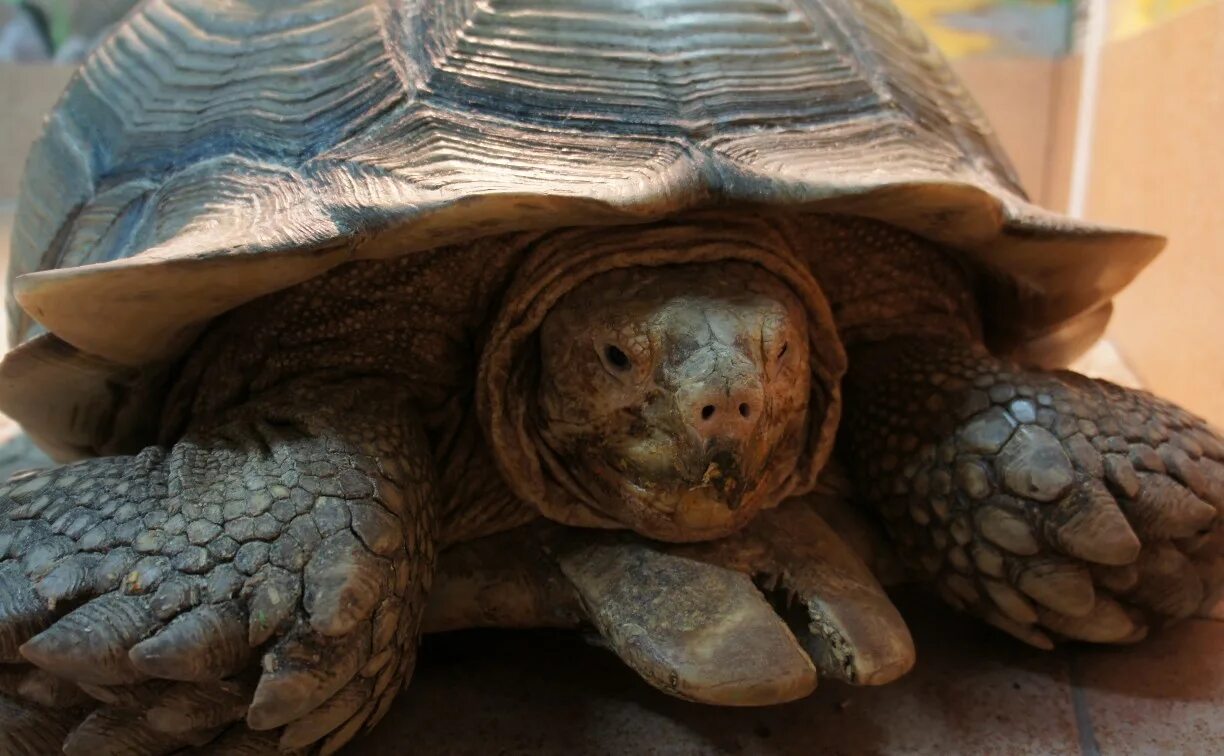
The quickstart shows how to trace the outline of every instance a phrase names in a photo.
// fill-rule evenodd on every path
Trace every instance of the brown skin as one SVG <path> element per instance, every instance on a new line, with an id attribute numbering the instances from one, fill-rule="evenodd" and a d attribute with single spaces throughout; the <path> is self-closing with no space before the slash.
<path id="1" fill-rule="evenodd" d="M 540 434 L 597 509 L 645 536 L 668 541 L 693 541 L 721 537 L 737 530 L 771 502 L 765 498 L 776 480 L 793 470 L 804 429 L 811 381 L 805 311 L 789 289 L 768 272 L 746 263 L 619 269 L 593 278 L 566 295 L 547 316 L 541 330 L 541 374 L 538 396 Z"/>

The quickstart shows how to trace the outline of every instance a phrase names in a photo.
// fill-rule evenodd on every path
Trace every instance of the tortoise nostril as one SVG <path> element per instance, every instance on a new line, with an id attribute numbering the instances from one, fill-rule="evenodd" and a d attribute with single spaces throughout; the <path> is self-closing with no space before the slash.
<path id="1" fill-rule="evenodd" d="M 750 406 L 746 403 L 741 403 L 738 408 L 741 416 L 745 418 L 749 418 L 751 414 L 751 410 Z"/>
<path id="2" fill-rule="evenodd" d="M 707 405 L 703 407 L 701 412 L 701 416 L 703 420 L 707 420 L 711 418 L 715 413 L 716 409 L 713 405 Z"/>

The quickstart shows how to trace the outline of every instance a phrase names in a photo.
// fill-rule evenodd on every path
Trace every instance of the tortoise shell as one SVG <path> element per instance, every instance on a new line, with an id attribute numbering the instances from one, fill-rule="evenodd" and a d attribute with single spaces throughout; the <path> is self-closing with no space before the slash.
<path id="1" fill-rule="evenodd" d="M 386 258 L 516 230 L 647 222 L 699 207 L 758 205 L 857 215 L 883 221 L 957 250 L 989 276 L 981 307 L 995 350 L 1042 363 L 1060 362 L 1104 327 L 1109 301 L 1161 248 L 1157 236 L 1094 226 L 1030 204 L 988 124 L 940 55 L 889 3 L 875 0 L 499 0 L 316 0 L 291 4 L 270 0 L 146 0 L 85 62 L 52 113 L 28 160 L 14 233 L 10 278 L 10 338 L 18 347 L 0 367 L 0 407 L 19 419 L 49 451 L 62 458 L 112 451 L 146 407 L 148 375 L 179 358 L 213 318 L 256 298 L 295 285 L 350 260 Z"/>

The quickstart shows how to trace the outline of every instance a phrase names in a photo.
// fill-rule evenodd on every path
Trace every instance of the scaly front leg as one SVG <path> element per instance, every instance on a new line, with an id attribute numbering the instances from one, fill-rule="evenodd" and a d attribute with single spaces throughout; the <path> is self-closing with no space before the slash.
<path id="1" fill-rule="evenodd" d="M 0 663 L 33 663 L 23 687 L 54 706 L 81 706 L 80 696 L 50 689 L 56 678 L 73 681 L 103 704 L 66 739 L 67 753 L 158 752 L 221 737 L 251 739 L 241 719 L 256 731 L 276 730 L 281 748 L 298 748 L 318 741 L 329 751 L 379 719 L 412 670 L 422 610 L 434 567 L 434 473 L 431 455 L 418 420 L 402 394 L 388 380 L 360 379 L 331 382 L 305 379 L 196 426 L 169 449 L 151 447 L 134 456 L 93 459 L 19 478 L 0 490 Z"/>
<path id="2" fill-rule="evenodd" d="M 1153 396 L 1067 372 L 1031 371 L 995 358 L 978 345 L 951 337 L 907 338 L 860 346 L 851 352 L 851 371 L 846 380 L 847 410 L 843 426 L 855 482 L 880 511 L 910 567 L 934 580 L 944 598 L 1033 645 L 1049 647 L 1049 632 L 1067 638 L 1101 642 L 1128 642 L 1142 638 L 1148 627 L 1188 616 L 1218 598 L 1224 572 L 1224 442 L 1198 418 Z"/>

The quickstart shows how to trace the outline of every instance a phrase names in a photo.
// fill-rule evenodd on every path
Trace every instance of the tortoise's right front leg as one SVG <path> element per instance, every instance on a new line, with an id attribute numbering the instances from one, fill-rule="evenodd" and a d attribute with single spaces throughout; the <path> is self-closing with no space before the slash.
<path id="1" fill-rule="evenodd" d="M 0 664 L 34 663 L 30 679 L 70 679 L 103 704 L 65 742 L 68 753 L 157 752 L 239 734 L 230 724 L 244 717 L 252 730 L 277 730 L 282 749 L 322 742 L 325 750 L 334 749 L 381 716 L 412 670 L 419 624 L 434 565 L 434 502 L 432 458 L 416 415 L 389 381 L 365 379 L 339 383 L 303 382 L 251 402 L 191 431 L 170 449 L 149 448 L 134 456 L 93 459 L 19 478 L 0 490 Z M 69 690 L 63 701 L 45 690 L 44 704 L 80 706 Z M 38 699 L 38 685 L 27 682 L 24 689 Z"/>

